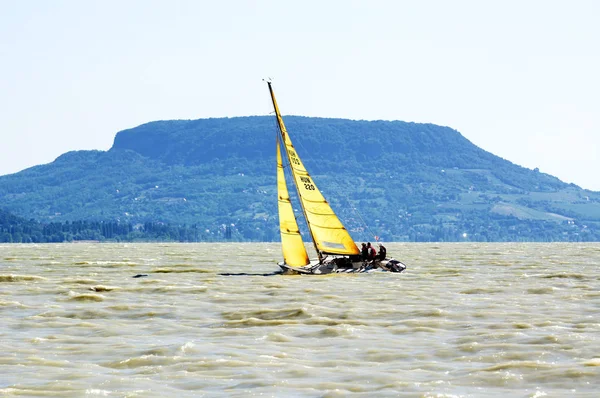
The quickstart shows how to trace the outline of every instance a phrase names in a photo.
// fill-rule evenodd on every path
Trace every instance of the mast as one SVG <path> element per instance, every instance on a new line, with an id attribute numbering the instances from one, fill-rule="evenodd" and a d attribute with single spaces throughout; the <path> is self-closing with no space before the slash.
<path id="1" fill-rule="evenodd" d="M 285 141 L 285 137 L 286 131 L 274 94 L 270 80 L 267 82 L 274 109 L 281 138 Z M 322 263 L 323 258 L 321 253 L 317 245 L 316 241 L 309 223 L 305 208 L 302 200 L 300 200 L 300 203 L 303 214 L 308 227 L 312 242 L 318 257 L 320 263 Z M 302 195 L 298 187 L 296 181 L 294 168 L 290 167 L 291 171 L 294 176 L 294 186 L 300 199 Z M 292 160 L 288 151 L 286 145 L 282 145 L 284 148 L 288 162 L 291 165 Z"/>

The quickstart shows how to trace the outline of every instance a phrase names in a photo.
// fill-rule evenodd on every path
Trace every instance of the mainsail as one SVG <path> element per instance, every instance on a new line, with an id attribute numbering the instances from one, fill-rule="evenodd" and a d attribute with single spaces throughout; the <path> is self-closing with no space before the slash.
<path id="1" fill-rule="evenodd" d="M 267 82 L 274 107 L 277 120 L 284 146 L 305 217 L 313 240 L 318 253 L 329 254 L 352 255 L 359 254 L 358 248 L 349 234 L 319 190 L 304 166 L 297 153 L 288 134 L 280 113 L 270 82 Z M 280 215 L 281 213 L 281 200 L 280 203 Z"/>
<path id="2" fill-rule="evenodd" d="M 278 202 L 280 229 L 283 254 L 285 263 L 291 266 L 303 266 L 309 264 L 309 258 L 301 236 L 290 199 L 285 179 L 284 169 L 282 161 L 279 137 L 277 140 L 277 176 Z"/>

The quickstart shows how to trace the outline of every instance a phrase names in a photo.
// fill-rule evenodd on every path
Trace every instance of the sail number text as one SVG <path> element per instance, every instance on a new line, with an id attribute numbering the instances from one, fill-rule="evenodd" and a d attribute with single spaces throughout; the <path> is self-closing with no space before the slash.
<path id="1" fill-rule="evenodd" d="M 305 189 L 308 190 L 315 190 L 315 186 L 314 185 L 308 177 L 300 177 L 300 179 L 304 185 Z"/>
<path id="2" fill-rule="evenodd" d="M 295 165 L 300 165 L 300 161 L 297 156 L 295 152 L 291 151 L 290 152 L 290 161 Z"/>

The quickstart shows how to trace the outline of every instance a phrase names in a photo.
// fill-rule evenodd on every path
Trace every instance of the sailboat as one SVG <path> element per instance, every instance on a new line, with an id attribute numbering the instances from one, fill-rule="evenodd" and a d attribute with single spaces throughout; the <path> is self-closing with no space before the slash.
<path id="1" fill-rule="evenodd" d="M 401 272 L 407 267 L 396 259 L 364 260 L 357 245 L 318 188 L 314 180 L 309 174 L 295 149 L 281 116 L 272 86 L 271 81 L 267 81 L 279 131 L 276 141 L 278 209 L 282 249 L 284 261 L 278 264 L 285 273 L 316 274 L 364 272 L 377 269 L 394 272 Z M 300 203 L 302 214 L 305 219 L 318 259 L 310 260 L 299 229 L 287 186 L 285 174 L 285 167 L 289 169 Z M 285 155 L 286 161 L 284 166 L 282 151 Z"/>

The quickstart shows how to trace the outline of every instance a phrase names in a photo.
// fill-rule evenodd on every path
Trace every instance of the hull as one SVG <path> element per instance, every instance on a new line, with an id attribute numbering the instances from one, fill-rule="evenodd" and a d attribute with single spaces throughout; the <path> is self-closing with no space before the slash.
<path id="1" fill-rule="evenodd" d="M 328 260 L 321 263 L 316 261 L 312 262 L 308 265 L 301 267 L 295 267 L 282 263 L 278 264 L 284 274 L 320 275 L 336 273 L 368 273 L 378 271 L 399 273 L 405 270 L 406 266 L 397 260 L 391 259 L 386 259 L 381 261 L 377 260 L 372 262 L 351 262 L 345 257 Z M 340 261 L 341 258 L 345 261 Z"/>

